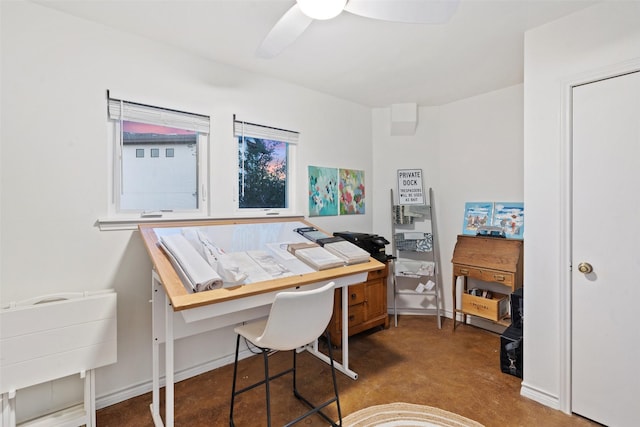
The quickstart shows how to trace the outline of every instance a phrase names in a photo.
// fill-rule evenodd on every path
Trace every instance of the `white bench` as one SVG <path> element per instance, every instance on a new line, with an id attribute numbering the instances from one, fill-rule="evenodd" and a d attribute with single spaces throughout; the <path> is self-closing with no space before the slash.
<path id="1" fill-rule="evenodd" d="M 117 296 L 113 290 L 90 293 L 68 293 L 42 296 L 3 307 L 0 312 L 0 394 L 2 402 L 2 415 L 0 427 L 14 427 L 16 423 L 16 394 L 17 390 L 76 374 L 84 378 L 84 403 L 25 422 L 20 426 L 95 426 L 95 378 L 94 369 L 117 362 L 117 322 L 116 318 Z"/>

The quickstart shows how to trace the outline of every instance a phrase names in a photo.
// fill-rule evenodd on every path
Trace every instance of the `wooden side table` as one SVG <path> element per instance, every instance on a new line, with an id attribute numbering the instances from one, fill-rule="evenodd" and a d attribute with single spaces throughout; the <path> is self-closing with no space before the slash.
<path id="1" fill-rule="evenodd" d="M 454 310 L 453 321 L 454 331 L 457 324 L 456 320 L 458 312 L 463 315 L 463 322 L 466 323 L 469 315 L 477 316 L 506 325 L 510 323 L 504 320 L 508 313 L 509 299 L 509 294 L 523 286 L 523 240 L 491 237 L 459 235 L 454 251 L 452 261 L 453 266 L 452 287 L 453 306 Z M 493 292 L 489 295 L 473 295 L 468 292 L 468 277 L 486 282 L 498 283 L 504 287 L 504 294 Z M 461 308 L 457 307 L 457 278 L 462 276 L 462 295 Z"/>

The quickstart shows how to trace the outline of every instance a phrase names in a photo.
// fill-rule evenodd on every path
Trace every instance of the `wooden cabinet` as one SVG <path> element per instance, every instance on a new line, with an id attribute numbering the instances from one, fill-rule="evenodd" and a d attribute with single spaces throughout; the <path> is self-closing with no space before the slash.
<path id="1" fill-rule="evenodd" d="M 523 240 L 488 237 L 459 235 L 457 241 L 452 259 L 453 267 L 452 290 L 454 313 L 453 327 L 456 327 L 457 314 L 462 313 L 465 324 L 469 314 L 508 325 L 503 319 L 508 314 L 509 295 L 517 289 L 523 286 Z M 468 278 L 501 284 L 503 292 L 492 292 L 490 297 L 470 294 L 468 286 Z M 462 277 L 461 308 L 457 304 L 457 278 Z"/>
<path id="2" fill-rule="evenodd" d="M 386 329 L 389 325 L 389 318 L 387 310 L 387 286 L 388 262 L 383 270 L 369 272 L 366 282 L 349 286 L 348 291 L 349 304 L 348 315 L 348 335 L 351 336 L 377 326 L 382 326 Z M 333 345 L 337 347 L 341 346 L 342 334 L 341 320 L 342 312 L 342 289 L 336 289 L 334 296 L 334 311 L 328 327 Z"/>

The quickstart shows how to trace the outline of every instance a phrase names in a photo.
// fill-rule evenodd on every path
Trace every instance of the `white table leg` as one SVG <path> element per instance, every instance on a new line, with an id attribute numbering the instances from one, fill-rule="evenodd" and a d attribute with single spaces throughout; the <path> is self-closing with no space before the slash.
<path id="1" fill-rule="evenodd" d="M 341 290 L 342 292 L 342 358 L 342 365 L 346 372 L 351 372 L 349 368 L 349 363 L 348 340 L 349 336 L 348 325 L 348 286 L 343 286 Z"/>
<path id="2" fill-rule="evenodd" d="M 165 295 L 165 365 L 165 406 L 166 410 L 165 415 L 165 423 L 166 427 L 173 427 L 174 423 L 174 348 L 173 325 L 173 310 L 168 297 Z"/>
<path id="3" fill-rule="evenodd" d="M 334 361 L 334 365 L 336 369 L 354 380 L 358 378 L 358 374 L 350 369 L 349 370 L 348 356 L 349 358 L 348 349 L 348 286 L 344 286 L 341 288 L 342 294 L 342 339 L 342 364 Z M 329 364 L 330 360 L 328 356 L 318 350 L 317 339 L 312 347 L 308 347 L 307 350 L 320 359 Z"/>
<path id="4" fill-rule="evenodd" d="M 15 405 L 16 391 L 12 390 L 7 393 L 2 394 L 2 427 L 15 427 L 16 423 L 15 412 Z"/>
<path id="5" fill-rule="evenodd" d="M 154 271 L 152 274 L 152 368 L 152 398 L 151 411 L 154 424 L 156 427 L 160 427 L 164 425 L 160 412 L 160 358 L 159 360 L 160 352 L 161 338 L 164 327 L 164 322 L 161 315 L 160 309 L 164 310 L 164 306 L 167 299 L 161 284 Z"/>
<path id="6" fill-rule="evenodd" d="M 91 369 L 87 371 L 83 371 L 80 373 L 81 377 L 84 377 L 84 408 L 86 416 L 86 427 L 96 427 L 96 415 L 95 392 L 95 369 Z"/>

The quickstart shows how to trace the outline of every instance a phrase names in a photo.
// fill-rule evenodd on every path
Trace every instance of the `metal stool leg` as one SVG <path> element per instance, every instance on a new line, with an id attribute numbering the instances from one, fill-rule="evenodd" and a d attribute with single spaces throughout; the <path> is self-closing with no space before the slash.
<path id="1" fill-rule="evenodd" d="M 285 427 L 291 426 L 310 415 L 316 413 L 322 417 L 332 426 L 342 426 L 342 418 L 337 385 L 337 379 L 333 356 L 333 350 L 331 344 L 329 332 L 327 330 L 325 333 L 329 349 L 329 355 L 334 393 L 334 397 L 319 405 L 315 405 L 300 394 L 297 388 L 295 380 L 296 373 L 296 350 L 293 351 L 293 371 L 294 381 L 293 379 L 294 394 L 297 398 L 306 404 L 311 410 L 285 425 Z M 336 403 L 339 420 L 338 425 L 322 411 L 322 409 L 335 402 Z"/>
<path id="2" fill-rule="evenodd" d="M 268 427 L 271 427 L 271 423 L 270 400 L 270 383 L 268 361 L 268 351 L 265 349 L 263 349 L 262 352 L 264 363 L 265 384 L 266 400 L 267 422 Z"/>
<path id="3" fill-rule="evenodd" d="M 230 427 L 234 427 L 233 417 L 234 403 L 235 398 L 236 394 L 236 384 L 237 372 L 239 352 L 240 336 L 239 334 L 237 337 L 235 356 L 232 389 L 229 420 L 230 420 Z"/>

